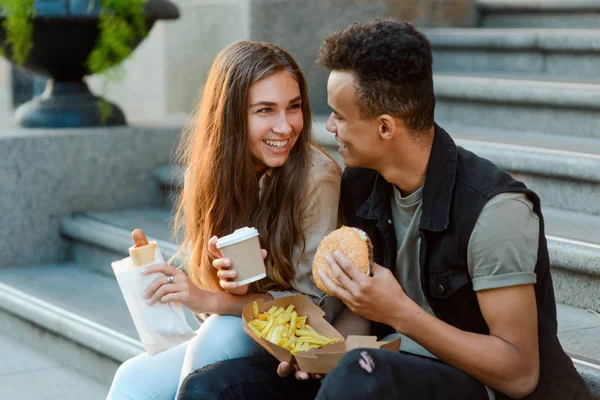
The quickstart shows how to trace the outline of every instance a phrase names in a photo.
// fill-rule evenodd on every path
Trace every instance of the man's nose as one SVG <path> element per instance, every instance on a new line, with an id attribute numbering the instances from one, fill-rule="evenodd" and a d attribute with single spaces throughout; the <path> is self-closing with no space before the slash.
<path id="1" fill-rule="evenodd" d="M 334 120 L 334 113 L 332 112 L 328 118 L 325 126 L 327 130 L 328 131 L 332 133 L 337 133 L 337 129 Z"/>

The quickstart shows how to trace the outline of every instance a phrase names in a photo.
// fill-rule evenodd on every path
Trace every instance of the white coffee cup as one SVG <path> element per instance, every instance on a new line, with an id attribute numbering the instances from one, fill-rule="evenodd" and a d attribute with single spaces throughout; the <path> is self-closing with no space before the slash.
<path id="1" fill-rule="evenodd" d="M 231 260 L 232 264 L 231 268 L 237 271 L 237 276 L 235 280 L 241 286 L 262 279 L 266 277 L 266 270 L 258 238 L 259 234 L 255 228 L 245 227 L 236 230 L 233 233 L 218 239 L 216 246 L 221 252 L 223 256 Z"/>

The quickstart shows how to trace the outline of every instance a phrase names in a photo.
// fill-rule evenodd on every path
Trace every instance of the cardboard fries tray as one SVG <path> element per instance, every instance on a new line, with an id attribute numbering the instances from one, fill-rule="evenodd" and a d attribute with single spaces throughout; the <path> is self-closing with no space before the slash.
<path id="1" fill-rule="evenodd" d="M 308 373 L 328 373 L 348 351 L 358 348 L 365 348 L 384 349 L 392 351 L 398 351 L 400 347 L 400 338 L 387 342 L 378 342 L 376 336 L 355 336 L 351 335 L 345 340 L 337 330 L 324 319 L 324 312 L 307 297 L 301 294 L 285 297 L 266 302 L 258 300 L 258 313 L 267 312 L 272 306 L 287 308 L 291 303 L 299 316 L 307 316 L 306 322 L 320 334 L 332 338 L 340 338 L 339 342 L 327 345 L 317 349 L 313 349 L 293 355 L 290 351 L 260 337 L 247 326 L 248 322 L 254 319 L 252 308 L 252 303 L 247 304 L 242 311 L 243 327 L 244 331 L 276 358 L 282 362 L 297 363 L 300 369 Z"/>

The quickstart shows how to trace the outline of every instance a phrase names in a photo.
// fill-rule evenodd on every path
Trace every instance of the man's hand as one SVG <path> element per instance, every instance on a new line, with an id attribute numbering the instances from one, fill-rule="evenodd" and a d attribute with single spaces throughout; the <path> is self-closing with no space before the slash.
<path id="1" fill-rule="evenodd" d="M 323 374 L 309 374 L 298 369 L 297 363 L 292 366 L 287 362 L 281 362 L 278 366 L 277 373 L 280 377 L 284 377 L 288 376 L 291 371 L 295 371 L 295 378 L 299 380 L 307 380 L 310 378 L 319 379 L 323 379 Z"/>
<path id="2" fill-rule="evenodd" d="M 392 321 L 398 321 L 397 316 L 419 307 L 405 295 L 405 293 L 391 271 L 373 262 L 371 266 L 372 277 L 366 275 L 347 257 L 337 250 L 332 256 L 325 257 L 335 278 L 343 287 L 339 286 L 322 271 L 318 271 L 320 278 L 331 293 L 342 300 L 351 311 L 370 320 L 392 325 Z"/>

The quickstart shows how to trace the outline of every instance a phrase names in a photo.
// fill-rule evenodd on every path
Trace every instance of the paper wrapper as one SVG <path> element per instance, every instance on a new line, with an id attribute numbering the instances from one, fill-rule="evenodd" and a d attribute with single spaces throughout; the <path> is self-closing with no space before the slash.
<path id="1" fill-rule="evenodd" d="M 155 242 L 150 242 L 148 246 L 130 250 L 133 257 L 128 257 L 122 260 L 113 262 L 112 267 L 124 297 L 141 342 L 149 355 L 154 355 L 193 338 L 195 334 L 188 324 L 181 306 L 178 302 L 171 302 L 164 304 L 158 301 L 151 306 L 147 304 L 147 299 L 143 299 L 143 294 L 150 284 L 165 274 L 155 273 L 147 275 L 142 275 L 142 268 L 158 263 L 164 263 L 164 260 Z M 150 258 L 148 253 L 153 254 Z M 146 262 L 140 265 L 139 262 Z"/>
<path id="2" fill-rule="evenodd" d="M 299 316 L 307 315 L 306 322 L 319 334 L 332 338 L 336 337 L 342 340 L 336 343 L 326 345 L 318 349 L 313 349 L 293 355 L 289 350 L 274 344 L 257 335 L 247 326 L 248 322 L 254 319 L 251 302 L 244 307 L 242 315 L 244 331 L 281 362 L 296 362 L 302 371 L 309 373 L 316 373 L 325 374 L 331 371 L 339 361 L 348 351 L 358 348 L 386 349 L 392 351 L 399 351 L 401 338 L 386 342 L 378 342 L 376 336 L 355 336 L 351 335 L 345 340 L 337 330 L 324 319 L 324 312 L 305 296 L 301 294 L 294 295 L 266 302 L 259 300 L 258 305 L 259 313 L 265 312 L 273 306 L 286 308 L 291 303 Z"/>
<path id="3" fill-rule="evenodd" d="M 248 284 L 266 277 L 266 270 L 262 256 L 258 237 L 253 237 L 221 248 L 220 249 L 224 257 L 229 258 L 232 262 L 232 269 L 237 270 L 237 276 L 235 280 L 240 286 Z"/>

